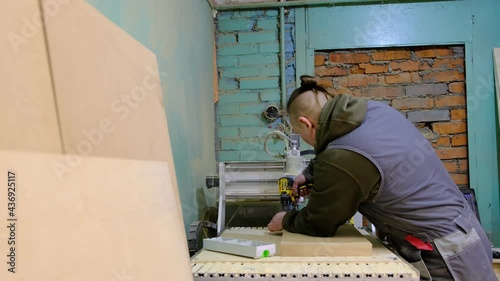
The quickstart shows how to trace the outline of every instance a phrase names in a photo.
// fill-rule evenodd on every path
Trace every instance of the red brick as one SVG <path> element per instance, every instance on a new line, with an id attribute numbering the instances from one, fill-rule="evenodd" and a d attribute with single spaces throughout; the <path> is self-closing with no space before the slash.
<path id="1" fill-rule="evenodd" d="M 333 83 L 331 78 L 319 78 L 317 81 L 318 85 L 323 86 L 321 87 L 328 88 L 333 87 Z"/>
<path id="2" fill-rule="evenodd" d="M 362 53 L 349 53 L 345 54 L 333 53 L 334 54 L 330 54 L 329 58 L 331 62 L 340 63 L 366 63 L 370 61 L 370 57 L 366 54 Z"/>
<path id="3" fill-rule="evenodd" d="M 438 84 L 428 84 L 410 85 L 405 87 L 406 89 L 406 95 L 411 96 L 417 96 L 434 95 L 438 95 L 442 94 L 447 93 L 448 85 L 445 83 L 442 83 Z"/>
<path id="4" fill-rule="evenodd" d="M 395 75 L 391 75 L 384 77 L 387 79 L 385 79 L 387 84 L 396 84 L 415 83 L 419 83 L 421 82 L 419 74 L 415 72 L 404 72 L 406 73 L 402 73 Z"/>
<path id="5" fill-rule="evenodd" d="M 410 57 L 410 51 L 405 50 L 402 50 L 398 51 L 381 51 L 373 52 L 372 57 L 373 60 L 378 60 L 376 61 L 385 60 L 392 60 L 405 59 L 409 59 Z"/>
<path id="6" fill-rule="evenodd" d="M 450 71 L 449 71 L 432 72 L 428 74 L 424 75 L 423 79 L 424 83 L 429 83 L 446 82 L 459 81 L 463 81 L 464 79 L 464 74 L 456 70 L 452 70 Z"/>
<path id="7" fill-rule="evenodd" d="M 454 82 L 449 84 L 449 91 L 452 93 L 465 93 L 465 86 L 464 82 Z"/>
<path id="8" fill-rule="evenodd" d="M 338 67 L 330 67 L 320 66 L 315 68 L 315 74 L 318 76 L 344 76 L 348 74 L 346 69 Z"/>
<path id="9" fill-rule="evenodd" d="M 432 58 L 439 57 L 452 56 L 453 54 L 453 50 L 445 48 L 438 48 L 434 49 L 427 49 L 415 51 L 415 55 L 418 57 L 425 58 Z"/>
<path id="10" fill-rule="evenodd" d="M 395 99 L 392 101 L 392 105 L 395 109 L 399 109 L 403 110 L 406 109 L 414 109 L 418 108 L 427 109 L 433 107 L 432 100 L 428 98 L 403 98 L 401 99 Z"/>
<path id="11" fill-rule="evenodd" d="M 329 88 L 328 90 L 331 94 L 335 95 L 340 94 L 355 95 L 356 94 L 352 91 L 348 89 L 342 88 L 344 89 L 339 89 Z"/>
<path id="12" fill-rule="evenodd" d="M 445 137 L 439 137 L 437 141 L 438 142 L 432 142 L 432 146 L 435 147 L 450 147 L 450 138 L 447 136 L 443 136 Z"/>
<path id="13" fill-rule="evenodd" d="M 467 135 L 465 134 L 458 134 L 460 135 L 456 135 L 452 136 L 452 146 L 462 146 L 467 145 Z"/>
<path id="14" fill-rule="evenodd" d="M 351 75 L 347 77 L 342 77 L 338 78 L 338 85 L 343 88 L 356 87 L 365 87 L 369 85 L 379 84 L 379 80 L 376 76 L 362 75 Z"/>
<path id="15" fill-rule="evenodd" d="M 459 170 L 462 171 L 468 171 L 468 160 L 464 159 L 466 160 L 459 160 L 458 162 Z"/>
<path id="16" fill-rule="evenodd" d="M 419 70 L 420 66 L 420 65 L 419 61 L 403 61 L 405 62 L 401 62 L 400 67 L 401 70 L 404 71 L 414 71 Z"/>
<path id="17" fill-rule="evenodd" d="M 359 97 L 362 97 L 362 90 L 358 88 L 357 89 L 353 89 L 352 91 L 352 95 Z"/>
<path id="18" fill-rule="evenodd" d="M 433 123 L 432 127 L 434 128 L 432 129 L 442 135 L 447 135 L 451 134 L 464 133 L 467 131 L 466 124 L 466 122 L 440 122 L 436 123 Z"/>
<path id="19" fill-rule="evenodd" d="M 392 97 L 403 96 L 404 94 L 404 88 L 402 87 L 373 87 L 369 88 L 363 88 L 362 91 L 362 96 L 365 97 Z"/>
<path id="20" fill-rule="evenodd" d="M 440 107 L 448 107 L 465 106 L 466 102 L 466 100 L 464 96 L 450 96 L 446 95 L 448 96 L 442 96 L 435 99 L 435 106 L 439 108 Z"/>
<path id="21" fill-rule="evenodd" d="M 454 109 L 452 110 L 451 111 L 451 119 L 454 120 L 465 120 L 466 118 L 466 109 Z"/>
<path id="22" fill-rule="evenodd" d="M 365 70 L 359 67 L 359 65 L 353 65 L 350 69 L 350 74 L 365 74 Z"/>
<path id="23" fill-rule="evenodd" d="M 420 61 L 419 69 L 422 70 L 427 70 L 432 69 L 432 68 L 428 62 L 426 61 Z"/>
<path id="24" fill-rule="evenodd" d="M 470 182 L 468 180 L 468 176 L 465 174 L 450 174 L 455 183 L 455 184 L 460 185 L 466 185 Z"/>
<path id="25" fill-rule="evenodd" d="M 458 162 L 456 161 L 448 162 L 450 161 L 443 161 L 443 164 L 446 169 L 449 173 L 457 173 L 459 171 Z"/>
<path id="26" fill-rule="evenodd" d="M 399 70 L 400 70 L 401 64 L 402 63 L 391 61 L 393 62 L 390 62 L 389 66 L 392 71 Z"/>
<path id="27" fill-rule="evenodd" d="M 433 64 L 433 68 L 447 69 L 464 68 L 464 60 L 462 59 L 454 59 L 446 58 L 444 59 L 435 59 Z"/>
<path id="28" fill-rule="evenodd" d="M 319 66 L 324 65 L 324 63 L 326 60 L 326 56 L 324 55 L 315 55 L 314 60 L 314 62 L 315 66 Z"/>
<path id="29" fill-rule="evenodd" d="M 387 64 L 380 65 L 366 64 L 361 64 L 358 66 L 366 71 L 364 72 L 368 74 L 379 73 L 387 73 L 389 68 Z"/>
<path id="30" fill-rule="evenodd" d="M 464 147 L 455 147 L 453 148 L 440 148 L 436 149 L 436 152 L 440 159 L 454 159 L 467 158 L 467 149 Z"/>

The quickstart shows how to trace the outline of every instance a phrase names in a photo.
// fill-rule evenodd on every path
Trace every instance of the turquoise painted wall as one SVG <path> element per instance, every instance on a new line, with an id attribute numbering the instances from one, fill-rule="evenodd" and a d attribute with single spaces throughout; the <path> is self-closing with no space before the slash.
<path id="1" fill-rule="evenodd" d="M 356 48 L 456 44 L 465 44 L 466 72 L 470 186 L 476 190 L 481 218 L 483 226 L 496 246 L 500 246 L 500 214 L 498 170 L 494 81 L 493 76 L 492 48 L 500 46 L 499 24 L 497 15 L 500 14 L 500 2 L 496 0 L 467 0 L 404 4 L 373 5 L 302 9 L 297 12 L 297 29 L 305 32 L 297 34 L 297 73 L 314 73 L 314 50 Z"/>
<path id="2" fill-rule="evenodd" d="M 279 57 L 279 13 L 277 9 L 266 10 L 218 12 L 216 19 L 216 31 L 219 100 L 216 106 L 216 142 L 217 160 L 222 162 L 231 161 L 248 161 L 279 160 L 267 154 L 264 150 L 264 140 L 267 133 L 278 128 L 282 123 L 280 118 L 274 121 L 268 121 L 261 115 L 268 106 L 275 106 L 281 110 L 280 70 Z M 288 94 L 295 88 L 295 57 L 293 37 L 294 33 L 294 9 L 286 12 L 285 23 L 286 84 Z M 282 140 L 269 140 L 268 145 L 273 154 L 283 154 L 285 146 Z"/>
<path id="3" fill-rule="evenodd" d="M 214 146 L 214 114 L 213 95 L 214 91 L 213 50 L 214 39 L 212 11 L 206 0 L 87 0 L 114 22 L 156 54 L 161 75 L 163 95 L 166 110 L 179 189 L 186 228 L 192 222 L 199 219 L 199 212 L 204 210 L 206 204 L 213 204 L 215 194 L 205 189 L 205 177 L 216 172 Z"/>

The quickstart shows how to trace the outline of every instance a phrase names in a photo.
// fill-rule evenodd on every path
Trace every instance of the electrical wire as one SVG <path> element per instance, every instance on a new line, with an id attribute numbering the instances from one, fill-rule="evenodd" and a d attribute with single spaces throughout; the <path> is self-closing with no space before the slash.
<path id="1" fill-rule="evenodd" d="M 271 136 L 276 135 L 280 137 L 285 140 L 289 140 L 287 141 L 285 141 L 285 146 L 286 150 L 289 150 L 289 145 L 290 144 L 287 142 L 292 140 L 282 132 L 275 130 L 277 131 L 272 131 L 267 134 L 264 140 L 264 149 L 267 154 L 274 158 L 283 158 L 284 156 L 280 154 L 272 154 L 269 150 L 269 149 L 267 145 L 268 140 Z"/>

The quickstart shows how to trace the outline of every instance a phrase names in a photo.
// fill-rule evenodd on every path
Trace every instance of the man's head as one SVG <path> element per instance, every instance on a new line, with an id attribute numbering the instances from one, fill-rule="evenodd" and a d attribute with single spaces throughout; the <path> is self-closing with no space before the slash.
<path id="1" fill-rule="evenodd" d="M 315 136 L 321 110 L 327 101 L 332 98 L 332 95 L 327 92 L 323 87 L 318 85 L 314 78 L 310 76 L 304 75 L 300 77 L 301 81 L 301 86 L 295 90 L 290 97 L 287 104 L 287 109 L 293 130 L 300 135 L 303 140 L 311 146 L 315 146 Z"/>

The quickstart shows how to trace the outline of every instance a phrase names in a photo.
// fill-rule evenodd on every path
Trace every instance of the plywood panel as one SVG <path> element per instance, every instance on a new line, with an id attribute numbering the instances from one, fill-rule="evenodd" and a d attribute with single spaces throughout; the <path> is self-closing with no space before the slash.
<path id="1" fill-rule="evenodd" d="M 59 12 L 47 21 L 47 37 L 54 78 L 54 85 L 60 117 L 65 152 L 87 155 L 149 160 L 167 160 L 171 162 L 171 151 L 156 59 L 154 54 L 84 1 L 76 0 L 60 8 Z M 46 8 L 51 0 L 41 0 Z"/>
<path id="2" fill-rule="evenodd" d="M 44 155 L 29 153 L 17 153 L 0 151 L 0 172 L 3 184 L 0 199 L 0 248 L 1 256 L 0 280 L 76 281 L 93 280 L 191 280 L 189 258 L 179 205 L 179 200 L 168 172 L 170 168 L 166 162 L 113 159 L 105 158 L 85 158 L 80 166 L 61 181 L 52 170 L 53 163 L 64 161 L 66 156 Z M 15 192 L 15 200 L 8 201 L 16 204 L 11 218 L 9 214 L 7 196 L 8 171 L 14 172 Z M 15 274 L 9 272 L 8 256 L 11 252 L 15 253 Z M 8 237 L 14 237 L 15 245 L 7 245 Z M 10 230 L 6 227 L 12 222 L 16 227 Z M 18 220 L 10 222 L 8 218 Z M 14 252 L 9 247 L 15 247 Z"/>
<path id="3" fill-rule="evenodd" d="M 353 225 L 347 224 L 338 228 L 337 234 L 333 237 L 315 237 L 284 231 L 280 247 L 280 256 L 303 256 L 307 257 L 328 256 L 372 256 L 372 244 L 355 229 Z"/>
<path id="4" fill-rule="evenodd" d="M 51 82 L 51 78 L 43 28 L 39 20 L 40 13 L 38 0 L 19 1 L 15 0 L 2 1 L 2 7 L 0 11 L 0 33 L 3 37 L 0 41 L 0 84 L 2 88 L 0 95 L 0 110 L 2 114 L 0 121 L 0 129 L 2 137 L 0 139 L 0 149 L 7 149 L 46 152 L 62 152 L 55 105 Z"/>

